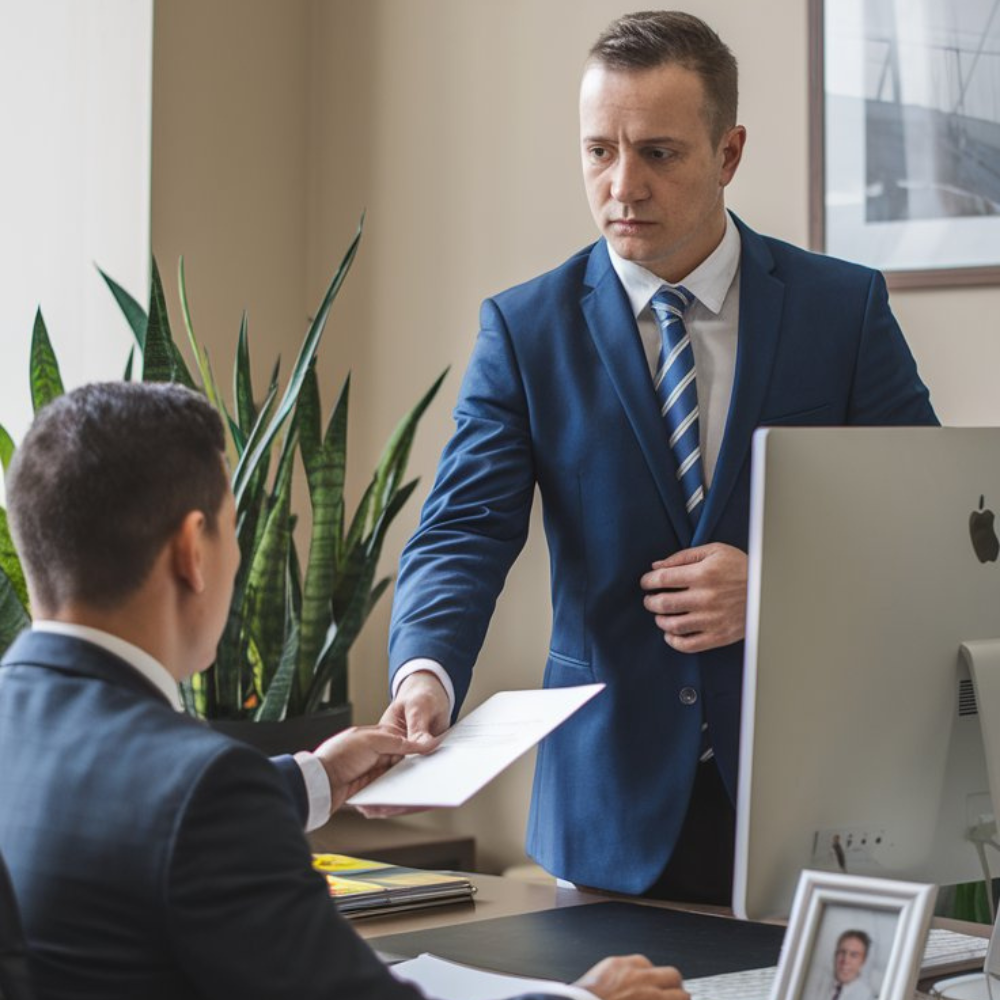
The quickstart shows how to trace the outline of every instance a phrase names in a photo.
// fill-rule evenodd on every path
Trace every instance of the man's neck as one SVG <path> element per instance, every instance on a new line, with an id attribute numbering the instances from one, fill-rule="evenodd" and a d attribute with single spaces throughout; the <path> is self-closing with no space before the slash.
<path id="1" fill-rule="evenodd" d="M 178 711 L 182 710 L 176 679 L 166 669 L 161 662 L 144 650 L 120 636 L 94 626 L 76 621 L 36 619 L 31 626 L 33 632 L 59 635 L 86 642 L 99 647 L 130 666 L 158 690 L 169 704 Z"/>
<path id="2" fill-rule="evenodd" d="M 97 607 L 80 602 L 72 602 L 48 613 L 42 611 L 36 617 L 54 622 L 94 629 L 130 644 L 157 661 L 176 682 L 184 679 L 176 669 L 176 657 L 171 655 L 171 645 L 165 638 L 163 625 L 156 615 L 151 615 L 142 602 L 133 600 L 111 608 Z"/>

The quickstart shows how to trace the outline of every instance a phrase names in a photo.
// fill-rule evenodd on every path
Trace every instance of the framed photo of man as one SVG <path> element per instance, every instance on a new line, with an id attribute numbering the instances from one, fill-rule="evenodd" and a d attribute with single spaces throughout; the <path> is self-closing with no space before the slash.
<path id="1" fill-rule="evenodd" d="M 772 1000 L 911 1000 L 937 893 L 936 886 L 805 870 L 801 875 L 783 947 Z"/>
<path id="2" fill-rule="evenodd" d="M 1000 283 L 1000 20 L 994 0 L 810 0 L 810 232 L 813 248 L 885 271 L 891 288 Z"/>

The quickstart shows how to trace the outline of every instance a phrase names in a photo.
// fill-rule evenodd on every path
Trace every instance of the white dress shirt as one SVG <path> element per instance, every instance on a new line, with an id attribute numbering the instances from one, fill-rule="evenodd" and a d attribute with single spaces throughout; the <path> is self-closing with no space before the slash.
<path id="1" fill-rule="evenodd" d="M 720 243 L 708 257 L 680 282 L 696 299 L 685 313 L 685 325 L 691 340 L 695 363 L 702 461 L 706 492 L 712 480 L 726 424 L 734 381 L 738 341 L 741 241 L 735 224 L 727 211 L 725 232 Z M 650 299 L 666 282 L 645 268 L 622 258 L 608 244 L 607 248 L 611 262 L 631 305 L 652 377 L 657 369 L 661 340 L 660 330 L 650 307 Z M 405 678 L 418 671 L 430 672 L 440 681 L 448 696 L 451 711 L 456 703 L 451 678 L 440 664 L 431 659 L 417 658 L 404 663 L 394 675 L 392 686 L 393 699 Z"/>
<path id="2" fill-rule="evenodd" d="M 722 241 L 708 257 L 680 282 L 696 299 L 683 316 L 695 359 L 701 451 L 706 492 L 711 484 L 725 428 L 733 388 L 738 344 L 740 237 L 733 219 L 726 212 L 726 228 Z M 629 299 L 652 376 L 657 371 L 662 333 L 649 305 L 652 297 L 666 282 L 640 265 L 620 257 L 609 244 L 607 248 L 612 265 Z"/>
<path id="3" fill-rule="evenodd" d="M 89 626 L 58 621 L 43 620 L 32 623 L 32 630 L 67 636 L 87 641 L 103 649 L 126 663 L 156 688 L 177 712 L 183 711 L 176 680 L 162 664 L 147 652 L 119 637 Z M 306 832 L 321 826 L 329 820 L 331 808 L 331 790 L 328 776 L 322 764 L 311 752 L 299 752 L 293 756 L 299 766 L 305 783 L 309 809 L 305 828 Z"/>
<path id="4" fill-rule="evenodd" d="M 829 975 L 822 978 L 820 982 L 813 983 L 806 991 L 807 1000 L 875 1000 L 875 994 L 869 985 L 863 978 L 859 977 L 845 984 L 840 985 L 833 976 Z"/>

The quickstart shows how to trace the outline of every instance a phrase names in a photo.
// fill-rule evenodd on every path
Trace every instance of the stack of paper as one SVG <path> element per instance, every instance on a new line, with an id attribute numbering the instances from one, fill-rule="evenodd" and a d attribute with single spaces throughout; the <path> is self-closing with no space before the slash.
<path id="1" fill-rule="evenodd" d="M 467 877 L 453 874 L 409 868 L 337 854 L 313 854 L 313 866 L 325 875 L 331 896 L 335 899 L 339 910 L 349 917 L 372 915 L 471 899 L 476 890 Z"/>
<path id="2" fill-rule="evenodd" d="M 505 1000 L 528 993 L 539 993 L 558 996 L 580 997 L 581 991 L 557 982 L 498 974 L 452 962 L 429 954 L 422 954 L 417 958 L 392 966 L 391 971 L 397 978 L 415 985 L 434 1000 Z"/>

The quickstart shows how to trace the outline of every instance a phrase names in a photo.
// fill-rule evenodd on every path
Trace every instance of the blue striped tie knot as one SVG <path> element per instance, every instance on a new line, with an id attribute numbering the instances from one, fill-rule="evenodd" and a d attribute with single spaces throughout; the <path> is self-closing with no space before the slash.
<path id="1" fill-rule="evenodd" d="M 676 476 L 681 485 L 687 511 L 693 526 L 697 525 L 705 498 L 700 442 L 698 398 L 695 377 L 695 361 L 690 339 L 684 324 L 684 313 L 695 299 L 683 286 L 662 286 L 653 297 L 650 304 L 661 331 L 661 346 L 654 384 L 657 399 L 668 431 L 670 446 L 676 461 Z"/>

